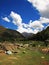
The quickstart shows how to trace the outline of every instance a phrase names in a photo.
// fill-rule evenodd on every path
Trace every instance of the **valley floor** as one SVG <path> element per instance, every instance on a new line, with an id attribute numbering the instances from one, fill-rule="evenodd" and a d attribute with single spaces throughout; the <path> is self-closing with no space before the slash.
<path id="1" fill-rule="evenodd" d="M 18 49 L 19 51 L 19 52 L 14 54 L 8 55 L 4 53 L 0 53 L 0 65 L 49 65 L 49 52 L 48 54 L 40 52 L 39 48 L 35 47 L 31 48 L 22 48 Z"/>

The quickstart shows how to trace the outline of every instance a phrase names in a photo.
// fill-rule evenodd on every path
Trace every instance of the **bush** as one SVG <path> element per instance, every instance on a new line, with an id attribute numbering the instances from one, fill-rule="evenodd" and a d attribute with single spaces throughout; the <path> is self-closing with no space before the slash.
<path id="1" fill-rule="evenodd" d="M 36 44 L 32 44 L 32 47 L 36 47 Z"/>

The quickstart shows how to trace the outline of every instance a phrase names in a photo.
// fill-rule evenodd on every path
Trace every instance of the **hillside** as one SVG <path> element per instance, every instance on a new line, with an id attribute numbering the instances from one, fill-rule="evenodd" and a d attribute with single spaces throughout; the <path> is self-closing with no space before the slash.
<path id="1" fill-rule="evenodd" d="M 28 39 L 33 40 L 44 41 L 49 39 L 49 27 L 46 28 L 46 29 L 42 31 L 37 33 L 37 34 L 32 35 L 32 37 Z"/>
<path id="2" fill-rule="evenodd" d="M 17 31 L 9 29 L 7 29 L 2 26 L 0 26 L 0 41 L 9 41 L 13 42 L 11 41 L 23 40 L 24 38 L 24 36 Z"/>

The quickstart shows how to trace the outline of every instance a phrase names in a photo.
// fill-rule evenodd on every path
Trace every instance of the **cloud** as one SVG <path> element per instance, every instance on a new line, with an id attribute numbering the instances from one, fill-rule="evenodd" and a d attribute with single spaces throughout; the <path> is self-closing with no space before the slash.
<path id="1" fill-rule="evenodd" d="M 8 19 L 8 17 L 1 18 L 3 19 L 3 20 L 7 22 L 11 22 L 15 25 L 18 26 L 17 31 L 21 32 L 19 33 L 25 32 L 30 33 L 34 33 L 35 34 L 40 31 L 43 30 L 44 26 L 46 28 L 48 25 L 49 27 L 49 0 L 26 0 L 32 4 L 32 6 L 33 6 L 38 10 L 41 16 L 39 19 L 39 20 L 32 21 L 31 19 L 28 23 L 28 24 L 22 22 L 22 19 L 20 15 L 19 14 L 12 11 L 11 12 L 9 16 L 12 18 L 12 21 Z M 47 26 L 46 27 L 42 24 L 47 24 Z"/>
<path id="2" fill-rule="evenodd" d="M 18 26 L 17 31 L 19 31 L 20 33 L 24 32 L 37 34 L 36 33 L 40 31 L 41 31 L 44 26 L 40 23 L 41 22 L 37 20 L 35 21 L 30 20 L 28 24 L 22 22 L 22 19 L 20 15 L 12 11 L 11 12 L 9 16 L 12 18 L 12 21 L 9 20 L 8 17 L 4 17 L 3 20 L 6 20 L 8 22 L 12 22 L 14 25 Z"/>
<path id="3" fill-rule="evenodd" d="M 13 20 L 12 23 L 13 23 L 18 26 L 21 26 L 22 20 L 21 16 L 18 14 L 12 11 L 11 11 L 10 15 Z"/>
<path id="4" fill-rule="evenodd" d="M 21 33 L 25 32 L 29 33 L 33 33 L 35 34 L 40 31 L 36 29 L 34 30 L 30 28 L 26 28 L 28 29 L 21 27 L 20 27 L 16 30 L 19 31 Z"/>
<path id="5" fill-rule="evenodd" d="M 22 26 L 23 27 L 18 27 L 17 31 L 21 32 L 19 33 L 28 32 L 28 30 Z"/>
<path id="6" fill-rule="evenodd" d="M 38 30 L 39 30 L 40 26 L 42 30 L 44 28 L 45 29 L 49 24 L 49 0 L 27 0 L 28 2 L 32 4 L 32 6 L 33 6 L 39 11 L 40 15 L 41 16 L 39 20 L 33 21 L 35 22 L 30 23 L 30 26 L 33 26 L 36 27 L 34 26 L 39 27 Z M 47 24 L 47 26 L 46 26 L 42 24 Z M 36 23 L 37 22 L 39 23 Z M 33 23 L 34 23 L 34 24 L 33 25 Z M 36 26 L 36 24 L 37 24 L 37 25 Z"/>
<path id="7" fill-rule="evenodd" d="M 40 28 L 40 29 L 44 27 L 41 23 L 41 22 L 37 20 L 32 22 L 30 20 L 29 25 L 29 27 L 36 28 Z"/>
<path id="8" fill-rule="evenodd" d="M 17 30 L 18 31 L 21 33 L 25 32 L 30 33 L 34 33 L 35 34 L 40 31 L 43 30 L 44 26 L 44 24 L 43 26 L 41 22 L 37 20 L 38 21 L 34 21 L 30 20 L 28 24 L 22 23 L 21 22 L 22 26 L 19 26 Z"/>
<path id="9" fill-rule="evenodd" d="M 6 17 L 2 18 L 2 19 L 7 21 L 8 22 L 12 22 L 13 24 L 17 26 L 17 31 L 19 31 L 21 33 L 25 32 L 30 33 L 34 33 L 35 34 L 40 31 L 42 31 L 44 27 L 43 23 L 47 24 L 48 22 L 49 24 L 49 19 L 44 17 L 40 17 L 40 19 L 38 20 L 32 21 L 31 19 L 28 23 L 28 24 L 22 22 L 22 19 L 20 15 L 12 11 L 11 11 L 10 15 L 9 15 L 11 19 L 12 17 L 12 21 L 7 18 L 9 17 Z M 6 20 L 10 20 L 8 21 Z"/>
<path id="10" fill-rule="evenodd" d="M 34 28 L 36 29 L 28 28 L 27 29 L 22 26 L 23 27 L 18 27 L 17 31 L 19 31 L 21 33 L 25 32 L 30 33 L 36 34 L 37 33 L 40 31 L 41 31 L 41 30 Z"/>
<path id="11" fill-rule="evenodd" d="M 3 21 L 9 22 L 11 21 L 7 18 L 9 17 L 5 17 L 1 19 L 5 20 Z"/>
<path id="12" fill-rule="evenodd" d="M 40 0 L 42 1 L 38 0 L 27 0 L 31 3 L 32 3 L 33 6 L 36 7 L 37 10 L 42 11 L 42 12 L 47 10 L 49 6 L 49 0 Z"/>
<path id="13" fill-rule="evenodd" d="M 29 26 L 29 24 L 22 23 L 22 24 L 24 28 L 28 28 Z"/>
<path id="14" fill-rule="evenodd" d="M 36 29 L 32 32 L 35 34 L 39 32 L 39 31 L 40 30 Z"/>
<path id="15" fill-rule="evenodd" d="M 49 0 L 26 0 L 31 3 L 32 3 L 32 4 L 40 13 L 42 17 L 49 18 Z"/>
<path id="16" fill-rule="evenodd" d="M 48 18 L 40 17 L 40 21 L 43 25 L 43 23 L 48 24 L 49 23 L 49 19 Z"/>

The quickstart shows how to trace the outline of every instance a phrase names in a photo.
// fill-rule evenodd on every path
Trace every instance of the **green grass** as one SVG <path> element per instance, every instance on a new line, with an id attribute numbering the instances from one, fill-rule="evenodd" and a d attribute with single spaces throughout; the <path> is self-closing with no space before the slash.
<path id="1" fill-rule="evenodd" d="M 0 54 L 0 65 L 46 65 L 42 63 L 45 62 L 43 63 L 48 62 L 49 62 L 49 54 L 47 54 L 47 55 L 42 53 L 36 48 L 35 47 L 33 51 L 33 47 L 31 51 L 31 49 L 24 48 L 26 49 L 22 48 L 18 50 L 20 51 L 16 54 L 8 55 L 4 54 Z M 46 58 L 41 58 L 43 56 Z M 22 52 L 25 51 L 25 53 Z"/>

